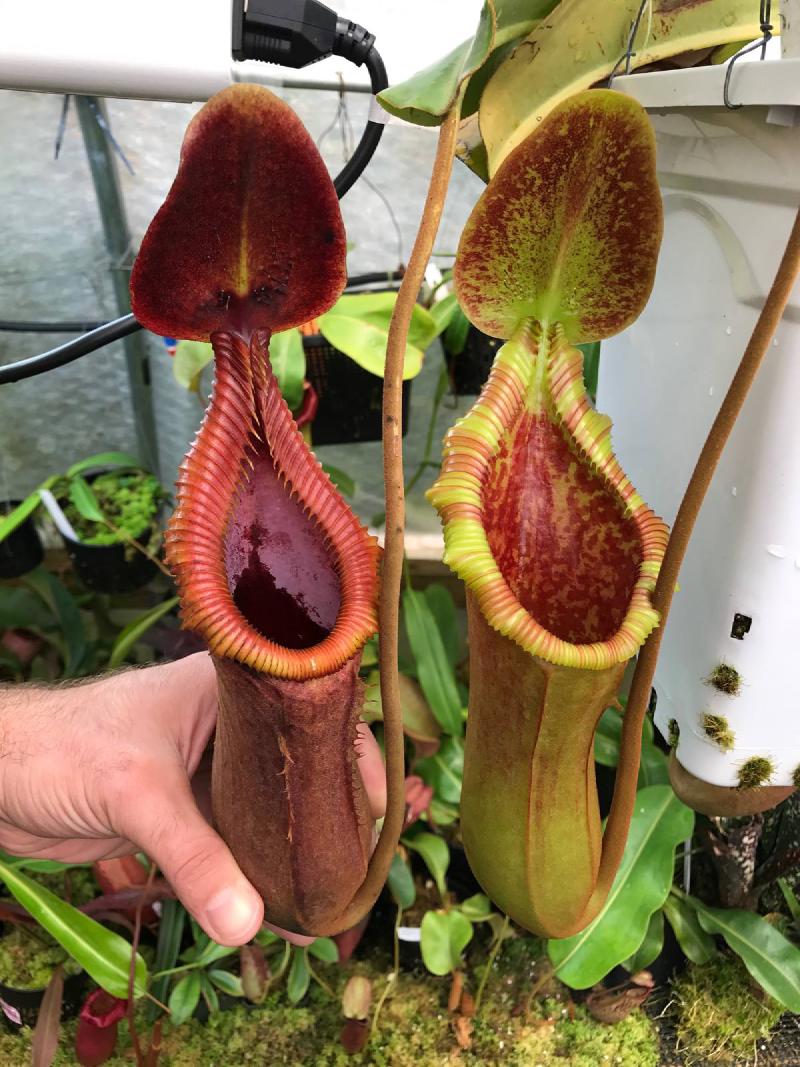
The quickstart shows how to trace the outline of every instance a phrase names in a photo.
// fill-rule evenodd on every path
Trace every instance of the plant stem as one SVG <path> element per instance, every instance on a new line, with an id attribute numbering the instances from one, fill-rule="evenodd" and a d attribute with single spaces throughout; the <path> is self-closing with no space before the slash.
<path id="1" fill-rule="evenodd" d="M 179 973 L 198 968 L 196 961 L 165 970 L 160 971 L 155 973 L 151 976 L 153 980 L 163 977 L 170 976 Z"/>
<path id="2" fill-rule="evenodd" d="M 485 971 L 482 977 L 476 994 L 475 1003 L 475 1016 L 479 1014 L 481 1004 L 484 990 L 502 944 L 509 927 L 510 921 L 508 915 L 505 915 L 503 923 L 491 946 Z"/>
<path id="3" fill-rule="evenodd" d="M 648 705 L 660 647 L 680 571 L 699 512 L 722 453 L 784 312 L 800 270 L 800 214 L 798 210 L 781 262 L 742 359 L 704 444 L 678 510 L 652 598 L 653 607 L 660 613 L 660 625 L 651 635 L 639 653 L 625 713 L 613 801 L 604 837 L 600 867 L 592 902 L 592 914 L 596 914 L 607 896 L 623 854 L 634 806 L 639 762 L 639 743 L 643 721 Z"/>
<path id="4" fill-rule="evenodd" d="M 370 1039 L 372 1039 L 377 1031 L 379 1017 L 384 1004 L 390 990 L 396 988 L 399 975 L 399 929 L 403 912 L 402 908 L 398 904 L 393 931 L 393 971 L 388 977 L 380 998 L 376 1006 L 370 1029 Z"/>
<path id="5" fill-rule="evenodd" d="M 336 995 L 332 988 L 313 968 L 310 961 L 308 952 L 306 949 L 306 963 L 310 975 L 331 999 L 336 999 Z"/>
<path id="6" fill-rule="evenodd" d="M 137 1067 L 146 1067 L 146 1060 L 141 1045 L 135 1022 L 134 996 L 136 973 L 136 960 L 142 925 L 142 912 L 148 892 L 152 887 L 156 871 L 156 863 L 151 863 L 146 883 L 136 903 L 134 929 L 131 947 L 131 956 L 129 968 L 128 987 L 128 1025 L 137 1065 Z"/>
<path id="7" fill-rule="evenodd" d="M 402 448 L 402 379 L 405 348 L 413 312 L 438 230 L 453 164 L 458 127 L 461 94 L 441 126 L 425 207 L 409 261 L 397 298 L 389 329 L 384 374 L 383 403 L 383 444 L 386 524 L 380 601 L 378 613 L 379 637 L 380 684 L 383 713 L 387 785 L 387 808 L 383 826 L 364 881 L 343 913 L 334 924 L 336 931 L 354 926 L 375 902 L 386 880 L 405 818 L 405 794 L 404 737 L 398 675 L 399 608 L 404 552 L 404 478 Z"/>

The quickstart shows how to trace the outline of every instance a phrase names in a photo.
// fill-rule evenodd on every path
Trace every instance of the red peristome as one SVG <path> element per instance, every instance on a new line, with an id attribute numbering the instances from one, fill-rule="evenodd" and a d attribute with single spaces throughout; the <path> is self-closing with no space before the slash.
<path id="1" fill-rule="evenodd" d="M 277 677 L 299 679 L 319 677 L 344 665 L 376 629 L 377 566 L 379 549 L 333 486 L 299 433 L 268 364 L 268 334 L 258 331 L 250 344 L 226 334 L 213 335 L 217 372 L 213 397 L 200 433 L 181 469 L 178 485 L 178 504 L 167 533 L 167 554 L 180 590 L 184 623 L 205 638 L 212 652 Z"/>
<path id="2" fill-rule="evenodd" d="M 131 277 L 132 310 L 141 324 L 158 334 L 208 342 L 213 331 L 226 330 L 248 336 L 257 328 L 276 332 L 299 326 L 330 308 L 346 284 L 344 228 L 335 191 L 326 168 L 308 132 L 291 109 L 270 91 L 255 85 L 236 84 L 215 95 L 192 120 L 183 141 L 179 170 L 166 200 L 152 222 L 143 240 Z"/>
<path id="3" fill-rule="evenodd" d="M 534 414 L 523 408 L 505 435 L 489 469 L 483 487 L 483 519 L 490 547 L 500 570 L 520 604 L 540 625 L 561 639 L 576 644 L 606 641 L 616 633 L 626 616 L 642 559 L 641 539 L 635 520 L 625 513 L 619 496 L 611 492 L 606 481 L 570 447 L 563 427 L 545 413 Z"/>

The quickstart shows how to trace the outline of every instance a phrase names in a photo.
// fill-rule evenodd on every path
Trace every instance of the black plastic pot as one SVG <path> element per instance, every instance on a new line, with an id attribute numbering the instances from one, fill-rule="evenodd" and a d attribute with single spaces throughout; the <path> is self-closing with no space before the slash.
<path id="1" fill-rule="evenodd" d="M 43 561 L 44 550 L 32 517 L 30 516 L 7 537 L 0 542 L 0 578 L 7 579 L 19 577 L 33 569 Z M 17 500 L 0 503 L 0 517 L 7 515 L 21 502 Z"/>
<path id="2" fill-rule="evenodd" d="M 456 395 L 478 395 L 487 379 L 498 348 L 503 344 L 502 340 L 486 335 L 470 324 L 464 348 L 459 354 L 448 352 L 445 348 L 445 353 L 453 390 Z"/>
<path id="3" fill-rule="evenodd" d="M 34 1027 L 38 1014 L 46 989 L 20 989 L 0 982 L 0 1009 L 12 1030 L 23 1025 Z M 64 1020 L 75 1017 L 82 1006 L 86 990 L 87 978 L 86 973 L 82 971 L 77 974 L 67 976 L 64 981 L 61 1017 Z"/>
<path id="4" fill-rule="evenodd" d="M 156 574 L 157 566 L 140 552 L 122 543 L 107 545 L 84 544 L 62 534 L 62 539 L 77 576 L 88 589 L 104 593 L 126 593 L 145 585 Z M 142 536 L 148 536 L 146 531 Z"/>
<path id="5" fill-rule="evenodd" d="M 332 345 L 321 335 L 310 335 L 303 338 L 306 361 L 306 377 L 319 397 L 319 406 L 311 428 L 313 445 L 339 444 L 380 440 L 382 427 L 381 409 L 382 405 L 383 379 L 365 370 L 354 361 Z M 407 430 L 411 382 L 406 380 L 403 384 L 403 417 L 404 435 Z"/>

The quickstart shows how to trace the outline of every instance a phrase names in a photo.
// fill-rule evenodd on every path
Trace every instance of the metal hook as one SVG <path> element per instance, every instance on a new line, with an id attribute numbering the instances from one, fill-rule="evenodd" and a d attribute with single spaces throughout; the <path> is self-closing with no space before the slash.
<path id="1" fill-rule="evenodd" d="M 754 42 L 734 54 L 728 62 L 725 77 L 723 91 L 723 101 L 726 108 L 732 110 L 736 110 L 742 107 L 742 103 L 733 103 L 730 99 L 730 85 L 734 64 L 737 60 L 748 53 L 760 48 L 762 62 L 766 57 L 766 47 L 772 36 L 773 27 L 770 21 L 771 13 L 771 0 L 760 0 L 760 27 L 762 34 L 762 39 Z"/>
<path id="2" fill-rule="evenodd" d="M 607 88 L 611 89 L 613 80 L 622 64 L 626 64 L 624 72 L 627 75 L 631 73 L 631 60 L 637 54 L 633 49 L 633 45 L 646 7 L 650 0 L 642 0 L 637 14 L 631 25 L 626 44 L 626 48 L 623 54 L 613 67 L 607 79 Z"/>

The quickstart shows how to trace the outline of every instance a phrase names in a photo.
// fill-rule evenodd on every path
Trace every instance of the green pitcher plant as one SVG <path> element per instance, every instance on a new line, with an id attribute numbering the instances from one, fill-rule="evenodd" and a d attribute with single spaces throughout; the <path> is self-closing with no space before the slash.
<path id="1" fill-rule="evenodd" d="M 655 139 L 644 110 L 630 98 L 606 89 L 579 93 L 555 108 L 505 160 L 471 213 L 458 248 L 454 279 L 460 305 L 476 327 L 507 342 L 498 352 L 488 381 L 473 408 L 446 435 L 442 472 L 428 495 L 443 520 L 446 562 L 466 582 L 470 649 L 470 693 L 462 801 L 462 834 L 470 863 L 485 892 L 514 920 L 541 936 L 565 937 L 585 927 L 600 910 L 614 877 L 615 861 L 603 863 L 604 845 L 594 778 L 593 739 L 599 716 L 615 699 L 626 665 L 660 621 L 650 601 L 667 540 L 667 528 L 639 496 L 612 452 L 609 418 L 595 411 L 584 389 L 581 354 L 574 345 L 611 336 L 635 321 L 652 289 L 662 230 L 662 210 L 655 169 Z M 617 819 L 612 832 L 627 834 Z"/>

